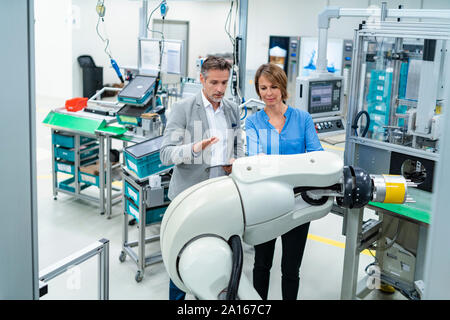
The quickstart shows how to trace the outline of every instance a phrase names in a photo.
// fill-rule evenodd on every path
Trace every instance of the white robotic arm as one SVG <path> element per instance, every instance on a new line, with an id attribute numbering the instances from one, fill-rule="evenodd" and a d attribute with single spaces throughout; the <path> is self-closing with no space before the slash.
<path id="1" fill-rule="evenodd" d="M 193 294 L 199 299 L 216 299 L 223 298 L 226 291 L 227 298 L 252 299 L 261 299 L 246 276 L 241 276 L 242 256 L 241 239 L 248 244 L 255 245 L 271 240 L 302 224 L 321 218 L 330 213 L 335 196 L 338 204 L 346 208 L 362 207 L 370 201 L 402 203 L 407 200 L 407 190 L 408 182 L 401 176 L 370 176 L 360 168 L 344 167 L 342 159 L 335 154 L 323 151 L 292 155 L 262 155 L 237 159 L 233 164 L 232 175 L 208 180 L 191 187 L 178 195 L 169 206 L 162 221 L 160 238 L 163 261 L 171 279 L 182 290 Z"/>

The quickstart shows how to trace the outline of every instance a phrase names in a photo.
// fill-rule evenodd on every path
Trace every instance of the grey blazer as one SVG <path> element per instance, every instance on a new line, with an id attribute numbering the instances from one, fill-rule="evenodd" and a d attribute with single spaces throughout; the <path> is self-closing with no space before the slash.
<path id="1" fill-rule="evenodd" d="M 204 150 L 199 154 L 194 155 L 192 148 L 193 144 L 202 140 L 210 137 L 208 119 L 200 91 L 197 95 L 187 98 L 175 103 L 171 106 L 171 110 L 163 136 L 163 140 L 160 153 L 160 158 L 163 165 L 175 165 L 169 187 L 168 197 L 172 200 L 180 193 L 186 189 L 209 178 L 209 171 L 206 169 L 210 166 L 211 152 L 210 146 Z M 228 128 L 227 133 L 228 146 L 227 151 L 228 158 L 238 158 L 244 156 L 243 142 L 242 132 L 240 122 L 240 116 L 237 105 L 226 99 L 223 99 L 224 112 Z"/>

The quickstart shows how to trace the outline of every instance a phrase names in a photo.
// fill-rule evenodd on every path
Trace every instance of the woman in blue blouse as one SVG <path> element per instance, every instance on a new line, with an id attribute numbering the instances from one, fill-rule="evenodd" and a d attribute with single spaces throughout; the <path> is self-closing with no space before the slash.
<path id="1" fill-rule="evenodd" d="M 284 102 L 287 98 L 287 78 L 285 72 L 277 65 L 268 63 L 260 66 L 255 75 L 255 88 L 260 98 L 265 104 L 265 108 L 246 119 L 247 152 L 249 156 L 260 154 L 295 154 L 323 150 L 319 140 L 310 113 L 288 106 Z M 309 222 L 293 229 L 282 236 L 282 259 L 281 263 L 282 279 L 282 299 L 287 300 L 296 300 L 299 287 L 299 272 L 308 233 Z M 255 257 L 253 273 L 253 285 L 263 300 L 267 300 L 269 286 L 270 272 L 272 265 L 276 239 L 255 246 Z"/>

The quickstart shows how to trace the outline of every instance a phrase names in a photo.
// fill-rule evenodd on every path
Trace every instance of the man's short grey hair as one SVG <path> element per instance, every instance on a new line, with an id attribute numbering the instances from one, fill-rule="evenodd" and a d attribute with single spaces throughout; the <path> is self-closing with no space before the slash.
<path id="1" fill-rule="evenodd" d="M 223 71 L 224 70 L 230 71 L 231 67 L 232 67 L 230 62 L 225 59 L 226 58 L 215 56 L 209 56 L 204 61 L 201 67 L 201 73 L 206 80 L 207 76 L 207 72 L 212 69 L 219 70 Z"/>

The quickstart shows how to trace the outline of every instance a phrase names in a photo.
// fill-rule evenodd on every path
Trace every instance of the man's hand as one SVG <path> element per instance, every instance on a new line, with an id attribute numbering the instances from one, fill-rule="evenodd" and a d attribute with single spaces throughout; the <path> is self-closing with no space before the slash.
<path id="1" fill-rule="evenodd" d="M 197 153 L 203 150 L 209 146 L 219 141 L 220 140 L 216 137 L 210 137 L 212 138 L 202 140 L 202 141 L 195 143 L 192 148 L 195 153 Z"/>
<path id="2" fill-rule="evenodd" d="M 224 171 L 225 171 L 228 176 L 232 171 L 232 165 L 235 160 L 236 159 L 232 158 L 229 161 L 230 165 L 224 166 L 222 166 Z"/>

